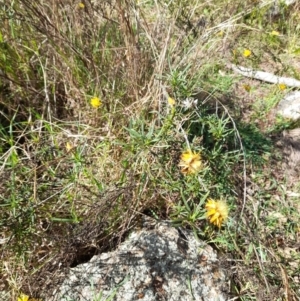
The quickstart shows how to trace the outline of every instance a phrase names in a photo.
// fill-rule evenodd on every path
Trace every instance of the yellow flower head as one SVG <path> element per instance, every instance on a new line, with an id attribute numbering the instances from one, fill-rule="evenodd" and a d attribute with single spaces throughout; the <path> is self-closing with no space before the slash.
<path id="1" fill-rule="evenodd" d="M 21 294 L 18 298 L 17 300 L 20 301 L 28 301 L 29 300 L 29 296 L 25 295 L 26 294 Z"/>
<path id="2" fill-rule="evenodd" d="M 271 35 L 275 36 L 279 36 L 280 33 L 277 31 L 273 30 L 271 33 Z"/>
<path id="3" fill-rule="evenodd" d="M 71 149 L 72 151 L 73 146 L 70 142 L 67 142 L 65 146 L 65 147 L 68 153 Z"/>
<path id="4" fill-rule="evenodd" d="M 288 87 L 284 84 L 282 83 L 278 85 L 279 89 L 282 91 L 283 91 Z"/>
<path id="5" fill-rule="evenodd" d="M 181 154 L 180 160 L 179 167 L 181 167 L 181 172 L 185 175 L 189 174 L 193 174 L 199 172 L 203 166 L 201 159 L 201 155 L 199 153 L 195 153 L 190 150 L 188 150 Z"/>
<path id="6" fill-rule="evenodd" d="M 243 87 L 247 92 L 250 92 L 251 88 L 251 86 L 247 84 L 244 84 Z"/>
<path id="7" fill-rule="evenodd" d="M 78 8 L 84 9 L 83 8 L 85 7 L 84 3 L 80 2 L 79 4 L 78 2 Z"/>
<path id="8" fill-rule="evenodd" d="M 102 103 L 100 99 L 97 97 L 93 97 L 90 101 L 91 106 L 95 108 L 96 108 L 100 107 Z"/>
<path id="9" fill-rule="evenodd" d="M 247 58 L 248 57 L 253 53 L 248 49 L 245 49 L 243 52 L 243 56 Z"/>
<path id="10" fill-rule="evenodd" d="M 168 98 L 168 103 L 170 106 L 174 106 L 176 103 L 176 102 L 173 98 L 169 97 Z"/>
<path id="11" fill-rule="evenodd" d="M 226 221 L 226 220 L 228 216 L 228 207 L 225 201 L 221 200 L 217 200 L 217 201 L 212 199 L 208 199 L 207 204 L 206 202 L 205 208 L 207 211 L 206 215 L 210 222 L 211 223 L 219 227 L 220 228 L 223 222 Z"/>

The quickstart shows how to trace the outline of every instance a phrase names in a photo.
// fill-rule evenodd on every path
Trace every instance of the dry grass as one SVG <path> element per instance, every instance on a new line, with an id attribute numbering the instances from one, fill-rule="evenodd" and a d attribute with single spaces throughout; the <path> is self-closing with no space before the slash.
<path id="1" fill-rule="evenodd" d="M 299 4 L 288 7 L 280 3 L 277 14 L 273 14 L 272 2 L 238 1 L 144 1 L 122 0 L 93 2 L 55 1 L 19 1 L 4 1 L 0 17 L 3 25 L 0 31 L 0 180 L 0 259 L 0 290 L 8 292 L 7 300 L 16 300 L 20 292 L 46 300 L 64 278 L 69 268 L 90 259 L 93 255 L 116 247 L 134 227 L 138 226 L 143 215 L 170 220 L 195 230 L 198 235 L 218 248 L 229 271 L 230 286 L 228 292 L 234 300 L 296 300 L 299 293 L 299 175 L 288 181 L 281 167 L 283 152 L 275 146 L 281 130 L 291 125 L 288 121 L 276 122 L 272 110 L 283 93 L 274 86 L 238 78 L 227 67 L 230 62 L 299 79 Z M 219 232 L 203 219 L 206 196 L 226 199 L 231 209 L 228 223 Z M 197 177 L 182 177 L 178 164 L 180 155 L 188 146 L 201 153 L 205 167 Z M 88 103 L 94 95 L 101 99 L 102 104 L 97 110 Z M 184 108 L 183 101 L 190 97 L 199 102 L 189 109 Z M 168 96 L 176 100 L 175 106 L 168 105 Z M 249 57 L 242 56 L 245 49 L 252 50 Z M 273 30 L 279 31 L 279 36 L 271 34 Z"/>

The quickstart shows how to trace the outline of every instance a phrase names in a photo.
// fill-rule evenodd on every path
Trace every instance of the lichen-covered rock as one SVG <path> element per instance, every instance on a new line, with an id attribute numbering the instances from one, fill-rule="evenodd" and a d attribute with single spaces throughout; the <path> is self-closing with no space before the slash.
<path id="1" fill-rule="evenodd" d="M 114 251 L 95 256 L 88 262 L 71 269 L 70 273 L 51 301 L 80 301 L 109 300 L 124 301 L 143 300 L 147 301 L 162 300 L 176 301 L 185 300 L 222 301 L 227 299 L 222 289 L 225 282 L 225 276 L 219 266 L 216 254 L 211 247 L 202 242 L 195 239 L 192 232 L 172 227 L 166 223 L 159 223 L 152 229 L 144 229 L 132 233 L 129 238 Z"/>
<path id="2" fill-rule="evenodd" d="M 277 113 L 284 117 L 285 118 L 291 119 L 296 121 L 300 119 L 300 91 L 296 91 L 288 94 L 279 102 L 277 109 Z"/>

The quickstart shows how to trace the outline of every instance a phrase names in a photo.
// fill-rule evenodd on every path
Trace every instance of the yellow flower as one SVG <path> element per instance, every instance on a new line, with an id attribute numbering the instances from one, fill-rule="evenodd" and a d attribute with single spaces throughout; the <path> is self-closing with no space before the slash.
<path id="1" fill-rule="evenodd" d="M 173 98 L 169 97 L 168 98 L 168 103 L 170 106 L 174 106 L 176 103 L 176 102 Z"/>
<path id="2" fill-rule="evenodd" d="M 90 101 L 91 106 L 95 108 L 96 108 L 100 107 L 102 103 L 100 99 L 97 97 L 93 97 Z"/>
<path id="3" fill-rule="evenodd" d="M 284 84 L 282 83 L 278 85 L 279 89 L 282 91 L 283 91 L 288 87 Z"/>
<path id="4" fill-rule="evenodd" d="M 217 201 L 212 199 L 208 199 L 207 204 L 206 202 L 205 208 L 207 211 L 206 215 L 210 222 L 211 223 L 219 227 L 220 228 L 223 222 L 227 219 L 228 215 L 228 207 L 225 201 L 221 200 L 217 200 Z"/>
<path id="5" fill-rule="evenodd" d="M 65 147 L 68 153 L 73 147 L 73 145 L 69 142 L 67 142 L 65 146 Z"/>
<path id="6" fill-rule="evenodd" d="M 78 8 L 84 9 L 83 8 L 85 7 L 84 3 L 80 2 L 79 4 L 78 2 Z"/>
<path id="7" fill-rule="evenodd" d="M 247 58 L 248 57 L 253 53 L 248 49 L 245 49 L 243 52 L 243 56 Z"/>
<path id="8" fill-rule="evenodd" d="M 18 298 L 17 300 L 20 301 L 28 301 L 29 300 L 29 296 L 25 295 L 26 294 L 21 294 Z"/>
<path id="9" fill-rule="evenodd" d="M 247 84 L 244 84 L 243 87 L 247 92 L 250 92 L 251 88 L 251 86 Z"/>
<path id="10" fill-rule="evenodd" d="M 279 36 L 280 33 L 277 31 L 273 30 L 271 33 L 271 35 L 275 36 Z"/>
<path id="11" fill-rule="evenodd" d="M 203 166 L 202 162 L 201 161 L 201 156 L 199 153 L 195 153 L 190 150 L 186 150 L 188 151 L 183 152 L 180 158 L 181 160 L 179 164 L 179 167 L 181 167 L 181 172 L 185 175 L 189 174 L 193 174 L 199 172 Z"/>

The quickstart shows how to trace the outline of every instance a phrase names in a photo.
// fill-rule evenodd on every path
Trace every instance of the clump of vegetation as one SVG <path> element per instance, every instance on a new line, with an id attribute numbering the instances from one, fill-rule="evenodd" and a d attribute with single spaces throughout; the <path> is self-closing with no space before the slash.
<path id="1" fill-rule="evenodd" d="M 132 0 L 65 2 L 16 0 L 4 2 L 0 17 L 3 25 L 0 30 L 0 207 L 1 238 L 0 291 L 7 292 L 6 300 L 30 300 L 29 296 L 45 300 L 54 290 L 69 268 L 90 259 L 95 254 L 115 248 L 140 221 L 144 214 L 156 219 L 169 219 L 177 226 L 183 226 L 193 230 L 198 237 L 215 246 L 224 257 L 222 264 L 234 266 L 227 293 L 240 300 L 290 300 L 299 293 L 299 257 L 296 242 L 299 237 L 299 183 L 288 183 L 282 174 L 278 152 L 272 138 L 290 123 L 282 120 L 278 126 L 270 113 L 287 87 L 263 84 L 236 76 L 228 68 L 229 63 L 263 69 L 298 78 L 300 70 L 290 61 L 299 55 L 299 5 L 276 4 L 276 15 L 272 4 L 265 5 L 255 1 L 136 1 Z M 62 278 L 55 273 L 59 270 Z"/>

